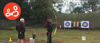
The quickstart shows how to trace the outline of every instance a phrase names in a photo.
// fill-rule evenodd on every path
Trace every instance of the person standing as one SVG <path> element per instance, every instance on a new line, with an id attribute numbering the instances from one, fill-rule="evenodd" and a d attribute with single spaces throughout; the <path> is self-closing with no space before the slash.
<path id="1" fill-rule="evenodd" d="M 54 24 L 52 24 L 50 19 L 47 19 L 46 23 L 45 24 L 45 28 L 47 28 L 47 43 L 52 43 L 51 35 L 53 30 L 53 28 L 52 28 Z"/>
<path id="2" fill-rule="evenodd" d="M 21 43 L 19 42 L 23 43 L 23 42 L 25 38 L 25 27 L 24 22 L 24 18 L 21 18 L 19 23 L 16 25 L 16 29 L 18 33 L 18 42 L 16 43 Z"/>

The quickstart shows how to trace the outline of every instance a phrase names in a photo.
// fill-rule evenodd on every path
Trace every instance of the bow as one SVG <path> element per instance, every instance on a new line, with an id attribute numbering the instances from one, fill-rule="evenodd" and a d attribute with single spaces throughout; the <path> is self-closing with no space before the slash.
<path id="1" fill-rule="evenodd" d="M 54 36 L 57 30 L 57 17 L 55 13 L 54 12 L 53 10 L 54 16 L 55 14 L 56 25 L 54 33 Z"/>

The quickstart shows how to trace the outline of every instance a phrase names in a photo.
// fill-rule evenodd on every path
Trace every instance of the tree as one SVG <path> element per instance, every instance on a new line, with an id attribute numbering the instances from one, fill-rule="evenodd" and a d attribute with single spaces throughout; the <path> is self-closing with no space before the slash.
<path id="1" fill-rule="evenodd" d="M 99 0 L 88 0 L 88 2 L 90 6 L 91 8 L 92 6 L 92 11 L 98 10 L 96 9 L 97 7 L 97 3 L 99 3 Z"/>
<path id="2" fill-rule="evenodd" d="M 77 7 L 72 11 L 75 13 L 83 13 L 82 8 L 83 7 Z"/>
<path id="3" fill-rule="evenodd" d="M 12 1 L 13 0 L 0 0 L 0 19 L 4 19 L 5 18 L 3 14 L 3 9 L 6 4 Z"/>
<path id="4" fill-rule="evenodd" d="M 52 12 L 51 0 L 36 0 L 35 2 L 31 2 L 32 9 L 30 13 L 30 18 L 36 20 L 36 22 L 41 23 L 41 21 L 42 21 L 46 20 L 48 13 L 49 15 L 53 13 Z"/>
<path id="5" fill-rule="evenodd" d="M 3 14 L 3 9 L 6 4 L 10 2 L 14 2 L 18 4 L 21 8 L 21 14 L 19 18 L 23 18 L 22 17 L 26 19 L 30 19 L 29 15 L 30 13 L 30 4 L 29 6 L 27 2 L 24 2 L 24 0 L 0 0 L 0 19 L 4 19 L 5 18 Z"/>
<path id="6" fill-rule="evenodd" d="M 30 3 L 28 6 L 28 2 L 24 2 L 24 0 L 14 0 L 13 2 L 17 3 L 21 8 L 21 14 L 19 18 L 31 19 L 30 18 L 30 9 L 31 11 Z"/>
<path id="7" fill-rule="evenodd" d="M 89 3 L 84 3 L 83 6 L 83 11 L 90 11 L 87 9 L 90 9 L 90 7 Z"/>
<path id="8" fill-rule="evenodd" d="M 84 3 L 83 6 L 83 8 L 89 8 L 90 7 L 89 3 Z"/>
<path id="9" fill-rule="evenodd" d="M 21 8 L 21 14 L 19 18 L 18 19 L 20 18 L 31 19 L 35 21 L 37 23 L 43 23 L 43 21 L 47 19 L 47 15 L 50 14 L 48 15 L 52 14 L 52 9 L 51 2 L 53 1 L 49 0 L 38 0 L 30 1 L 32 2 L 28 4 L 28 3 L 23 0 L 0 0 L 0 17 L 4 17 L 1 19 L 5 18 L 3 14 L 3 8 L 6 4 L 10 2 L 14 2 L 18 4 Z M 31 8 L 32 6 L 32 10 Z"/>

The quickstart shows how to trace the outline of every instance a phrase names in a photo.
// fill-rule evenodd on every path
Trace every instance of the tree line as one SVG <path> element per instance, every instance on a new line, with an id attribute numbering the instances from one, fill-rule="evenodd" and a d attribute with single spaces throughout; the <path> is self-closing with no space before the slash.
<path id="1" fill-rule="evenodd" d="M 88 2 L 86 3 L 86 2 L 84 4 L 82 4 L 83 5 L 83 7 L 77 7 L 72 11 L 75 12 L 75 13 L 78 12 L 78 13 L 84 13 L 84 11 L 89 11 L 89 8 L 92 10 L 92 13 L 93 11 L 97 11 L 100 10 L 100 1 L 99 0 L 87 0 Z M 83 10 L 85 10 L 83 11 Z M 98 6 L 99 5 L 99 6 Z"/>
<path id="2" fill-rule="evenodd" d="M 18 18 L 19 19 L 19 18 L 24 18 L 29 20 L 30 19 L 30 20 L 34 20 L 35 22 L 40 23 L 47 19 L 47 15 L 52 13 L 52 6 L 51 6 L 51 0 L 31 0 L 30 3 L 27 2 L 25 2 L 25 0 L 0 0 L 0 19 L 7 19 L 4 17 L 4 15 L 3 15 L 3 9 L 6 4 L 10 2 L 14 2 L 17 3 L 21 7 L 21 14 L 20 17 Z M 26 1 L 28 1 L 26 0 Z"/>

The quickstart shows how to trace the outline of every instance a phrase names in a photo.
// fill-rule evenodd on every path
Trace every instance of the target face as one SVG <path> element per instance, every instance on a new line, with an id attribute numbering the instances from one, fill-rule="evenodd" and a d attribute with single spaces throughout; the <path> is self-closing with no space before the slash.
<path id="1" fill-rule="evenodd" d="M 64 28 L 71 28 L 71 21 L 64 21 Z"/>
<path id="2" fill-rule="evenodd" d="M 83 22 L 82 26 L 83 24 L 83 27 L 87 27 L 88 25 L 88 23 L 87 22 Z"/>
<path id="3" fill-rule="evenodd" d="M 71 25 L 69 24 L 71 23 L 67 22 L 65 24 L 67 27 Z"/>
<path id="4" fill-rule="evenodd" d="M 89 28 L 89 21 L 81 21 L 81 28 Z"/>

